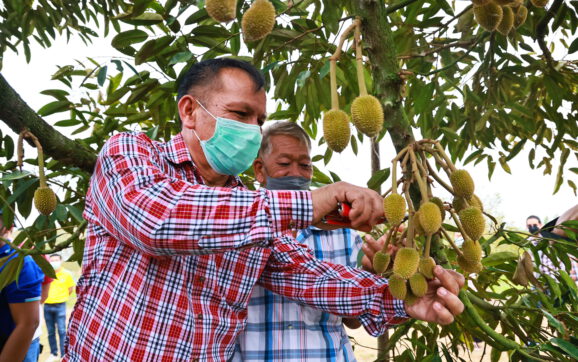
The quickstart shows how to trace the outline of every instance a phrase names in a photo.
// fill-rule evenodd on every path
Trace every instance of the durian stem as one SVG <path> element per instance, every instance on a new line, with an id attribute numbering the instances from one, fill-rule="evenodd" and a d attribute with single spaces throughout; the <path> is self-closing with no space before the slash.
<path id="1" fill-rule="evenodd" d="M 448 165 L 446 163 L 440 156 L 437 151 L 438 150 L 425 148 L 426 151 L 433 155 L 437 165 L 438 164 L 444 170 L 448 177 L 451 175 L 452 171 Z"/>
<path id="2" fill-rule="evenodd" d="M 330 58 L 330 75 L 331 97 L 331 101 L 332 109 L 335 110 L 339 110 L 339 102 L 337 90 L 336 71 L 336 59 Z"/>
<path id="3" fill-rule="evenodd" d="M 17 145 L 17 158 L 18 158 L 17 162 L 17 166 L 18 166 L 20 171 L 22 171 L 23 162 L 24 156 L 24 151 L 23 142 L 24 136 L 27 131 L 25 128 L 19 135 Z"/>
<path id="4" fill-rule="evenodd" d="M 407 153 L 408 147 L 406 147 L 396 155 L 396 156 L 392 161 L 392 191 L 393 193 L 397 193 L 397 187 L 398 183 L 397 176 L 397 166 L 398 162 L 402 156 L 403 156 Z"/>
<path id="5" fill-rule="evenodd" d="M 444 236 L 449 243 L 455 251 L 459 256 L 463 257 L 463 254 L 461 250 L 454 242 L 445 229 L 441 228 L 441 230 L 444 235 Z"/>
<path id="6" fill-rule="evenodd" d="M 397 226 L 392 226 L 389 231 L 387 235 L 386 239 L 383 246 L 381 250 L 384 254 L 385 253 L 387 252 L 387 248 L 389 244 L 393 233 L 397 228 Z"/>
<path id="7" fill-rule="evenodd" d="M 412 248 L 414 248 L 414 244 L 415 226 L 415 213 L 411 214 L 409 218 L 408 225 L 408 230 L 407 237 L 408 243 L 407 247 Z"/>
<path id="8" fill-rule="evenodd" d="M 426 243 L 424 253 L 424 257 L 429 257 L 430 255 L 431 240 L 432 236 L 430 233 L 426 238 Z"/>
<path id="9" fill-rule="evenodd" d="M 461 223 L 454 210 L 452 209 L 449 210 L 449 211 L 452 218 L 456 224 L 456 225 L 460 231 L 460 232 L 465 240 L 471 240 L 471 239 L 468 234 L 464 231 L 463 225 Z"/>
<path id="10" fill-rule="evenodd" d="M 423 164 L 423 157 L 424 159 L 423 151 L 419 152 L 420 159 L 416 162 L 420 175 L 421 173 L 421 178 L 425 185 L 427 190 L 428 200 L 432 198 L 433 197 L 428 176 L 427 168 L 424 168 Z"/>
<path id="11" fill-rule="evenodd" d="M 24 137 L 31 138 L 34 143 L 37 149 L 38 155 L 39 178 L 40 183 L 40 187 L 47 187 L 46 179 L 45 175 L 44 162 L 43 148 L 36 136 L 32 133 L 30 131 L 26 131 L 24 135 Z"/>
<path id="12" fill-rule="evenodd" d="M 418 169 L 416 157 L 413 149 L 410 149 L 409 152 L 411 160 L 411 162 L 412 172 L 415 180 L 417 181 L 421 195 L 422 201 L 422 203 L 427 202 L 429 199 L 427 192 L 427 188 L 420 174 Z"/>
<path id="13" fill-rule="evenodd" d="M 429 175 L 443 187 L 449 192 L 453 195 L 454 193 L 453 188 L 440 178 L 435 171 L 429 162 L 425 161 L 429 172 Z"/>
<path id="14" fill-rule="evenodd" d="M 360 96 L 364 96 L 367 95 L 367 90 L 365 82 L 363 65 L 362 60 L 361 32 L 361 21 L 359 17 L 355 21 L 356 25 L 354 34 L 356 53 L 357 78 L 359 88 Z"/>
<path id="15" fill-rule="evenodd" d="M 452 172 L 456 171 L 455 165 L 453 163 L 446 153 L 443 148 L 439 142 L 435 142 L 435 146 L 439 153 L 443 158 L 446 162 L 447 165 Z"/>
<path id="16" fill-rule="evenodd" d="M 340 38 L 340 40 L 335 52 L 334 53 L 330 59 L 334 59 L 336 61 L 340 58 L 342 50 L 343 45 L 345 41 L 351 32 L 357 26 L 355 20 L 352 24 L 345 29 Z"/>

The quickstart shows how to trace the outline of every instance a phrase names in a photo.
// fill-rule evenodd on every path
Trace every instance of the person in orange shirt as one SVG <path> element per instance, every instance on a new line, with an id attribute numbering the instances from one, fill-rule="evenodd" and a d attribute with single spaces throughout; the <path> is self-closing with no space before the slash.
<path id="1" fill-rule="evenodd" d="M 62 267 L 62 257 L 58 254 L 54 254 L 50 256 L 50 263 L 55 271 L 57 278 L 52 281 L 47 298 L 44 305 L 44 318 L 46 323 L 51 356 L 47 361 L 53 361 L 58 360 L 58 351 L 60 346 L 60 355 L 64 355 L 64 343 L 66 332 L 66 303 L 72 293 L 75 283 L 70 272 L 66 270 Z M 57 327 L 59 340 L 57 346 L 56 335 L 56 329 Z"/>

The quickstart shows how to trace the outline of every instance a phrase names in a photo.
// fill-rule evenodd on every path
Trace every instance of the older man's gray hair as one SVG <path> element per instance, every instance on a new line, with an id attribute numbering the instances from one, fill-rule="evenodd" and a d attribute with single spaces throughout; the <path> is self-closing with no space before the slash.
<path id="1" fill-rule="evenodd" d="M 307 146 L 308 151 L 312 150 L 311 149 L 311 142 L 310 138 L 306 132 L 300 126 L 293 122 L 287 121 L 278 121 L 265 128 L 263 132 L 261 146 L 258 154 L 260 158 L 270 153 L 272 148 L 270 141 L 271 137 L 277 135 L 284 135 L 296 138 L 301 142 Z"/>

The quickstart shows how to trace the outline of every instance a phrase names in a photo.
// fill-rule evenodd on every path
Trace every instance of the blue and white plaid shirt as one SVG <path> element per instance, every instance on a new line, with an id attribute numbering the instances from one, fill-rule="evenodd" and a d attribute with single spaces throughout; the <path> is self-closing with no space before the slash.
<path id="1" fill-rule="evenodd" d="M 342 323 L 342 318 L 298 303 L 273 293 L 259 286 L 256 286 L 249 303 L 246 328 L 238 337 L 233 360 L 238 361 L 256 360 L 261 361 L 355 361 L 349 340 Z M 313 252 L 315 257 L 321 260 L 353 267 L 357 265 L 356 259 L 362 244 L 360 236 L 354 230 L 346 229 L 327 231 L 312 227 L 299 231 L 296 239 L 299 243 L 307 245 Z"/>

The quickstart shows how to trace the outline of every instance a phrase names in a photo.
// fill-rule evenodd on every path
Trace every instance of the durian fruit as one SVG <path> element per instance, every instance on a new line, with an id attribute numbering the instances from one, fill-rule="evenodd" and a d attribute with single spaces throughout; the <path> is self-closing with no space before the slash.
<path id="1" fill-rule="evenodd" d="M 522 261 L 523 260 L 519 260 L 512 278 L 512 281 L 518 284 L 523 286 L 527 286 L 529 282 L 524 265 Z"/>
<path id="2" fill-rule="evenodd" d="M 215 20 L 219 22 L 228 22 L 235 19 L 236 15 L 237 0 L 206 0 L 205 8 L 209 16 Z"/>
<path id="3" fill-rule="evenodd" d="M 419 255 L 416 249 L 410 248 L 405 247 L 398 250 L 394 259 L 393 272 L 399 276 L 404 279 L 409 279 L 412 275 L 416 273 L 419 263 Z"/>
<path id="4" fill-rule="evenodd" d="M 491 0 L 495 3 L 501 6 L 512 5 L 516 3 L 518 1 L 516 0 Z"/>
<path id="5" fill-rule="evenodd" d="M 276 15 L 274 6 L 269 0 L 255 0 L 249 9 L 243 14 L 242 23 L 242 30 L 245 41 L 250 42 L 262 39 L 268 35 L 273 30 Z"/>
<path id="6" fill-rule="evenodd" d="M 477 240 L 484 234 L 485 228 L 485 221 L 481 210 L 475 207 L 470 207 L 463 210 L 458 213 L 460 221 L 467 235 L 473 240 Z"/>
<path id="7" fill-rule="evenodd" d="M 376 97 L 367 94 L 358 96 L 352 103 L 351 108 L 351 120 L 355 127 L 364 134 L 369 137 L 375 137 L 380 133 L 383 127 L 384 117 L 383 109 L 381 103 Z"/>
<path id="8" fill-rule="evenodd" d="M 344 111 L 337 109 L 332 109 L 325 113 L 323 120 L 323 131 L 324 137 L 329 147 L 336 152 L 340 152 L 344 150 L 349 143 L 351 133 L 350 132 L 349 119 L 348 115 Z"/>
<path id="9" fill-rule="evenodd" d="M 405 216 L 406 210 L 406 202 L 404 197 L 396 193 L 392 193 L 385 198 L 383 202 L 384 213 L 387 220 L 392 226 L 397 225 L 402 221 Z"/>
<path id="10" fill-rule="evenodd" d="M 473 5 L 476 6 L 481 6 L 485 5 L 491 1 L 492 0 L 472 0 Z"/>
<path id="11" fill-rule="evenodd" d="M 404 300 L 407 294 L 407 287 L 405 279 L 393 273 L 388 280 L 389 288 L 390 293 L 394 298 Z"/>
<path id="12" fill-rule="evenodd" d="M 428 289 L 428 284 L 426 278 L 420 273 L 415 273 L 414 275 L 410 277 L 409 282 L 410 287 L 412 294 L 413 294 L 418 297 L 421 297 L 425 295 Z"/>
<path id="13" fill-rule="evenodd" d="M 420 273 L 424 275 L 427 279 L 432 279 L 434 278 L 433 269 L 434 269 L 436 265 L 435 260 L 431 257 L 427 256 L 429 257 L 422 257 L 420 260 L 418 269 Z"/>
<path id="14" fill-rule="evenodd" d="M 546 6 L 548 4 L 549 0 L 531 0 L 531 3 L 536 7 L 542 8 Z"/>
<path id="15" fill-rule="evenodd" d="M 390 255 L 381 251 L 379 251 L 374 254 L 373 261 L 373 268 L 376 274 L 380 274 L 384 273 L 389 265 L 390 261 Z"/>
<path id="16" fill-rule="evenodd" d="M 491 1 L 486 4 L 481 6 L 474 6 L 474 14 L 476 22 L 481 26 L 488 31 L 494 31 L 497 27 L 501 21 L 503 16 L 503 11 L 501 7 L 497 4 Z"/>
<path id="17" fill-rule="evenodd" d="M 41 186 L 37 188 L 34 194 L 34 204 L 37 210 L 42 214 L 47 216 L 51 214 L 55 209 L 57 205 L 57 199 L 55 193 L 47 186 Z"/>
<path id="18" fill-rule="evenodd" d="M 429 200 L 432 202 L 437 205 L 440 210 L 442 221 L 445 219 L 445 210 L 443 201 L 438 197 L 433 197 Z"/>
<path id="19" fill-rule="evenodd" d="M 517 9 L 515 14 L 514 21 L 514 27 L 517 28 L 524 24 L 527 18 L 528 12 L 528 10 L 524 5 L 520 5 Z"/>
<path id="20" fill-rule="evenodd" d="M 454 197 L 453 201 L 452 202 L 452 206 L 457 213 L 458 211 L 458 213 L 462 210 L 468 207 L 468 203 L 470 207 L 471 206 L 476 207 L 483 211 L 483 204 L 482 202 L 477 195 L 474 194 L 473 197 L 472 197 L 468 199 L 461 197 Z M 467 204 L 466 205 L 466 201 L 467 199 Z"/>
<path id="21" fill-rule="evenodd" d="M 478 262 L 481 260 L 482 256 L 482 251 L 480 243 L 478 241 L 468 240 L 465 240 L 462 246 L 462 251 L 464 259 L 465 259 L 471 262 Z"/>
<path id="22" fill-rule="evenodd" d="M 419 218 L 420 213 L 419 210 L 414 213 L 414 219 L 413 217 L 414 222 L 415 232 L 416 235 L 426 235 L 425 231 L 422 226 L 420 222 L 420 216 Z"/>
<path id="23" fill-rule="evenodd" d="M 507 6 L 502 7 L 503 12 L 503 16 L 496 30 L 503 35 L 507 35 L 513 27 L 514 23 L 514 16 L 515 18 L 514 12 L 511 7 Z"/>
<path id="24" fill-rule="evenodd" d="M 476 262 L 473 262 L 466 259 L 460 256 L 458 256 L 457 261 L 460 266 L 465 272 L 470 273 L 479 273 L 483 270 L 483 266 L 480 261 Z"/>
<path id="25" fill-rule="evenodd" d="M 424 231 L 426 235 L 431 235 L 438 231 L 441 226 L 442 222 L 441 213 L 439 208 L 434 202 L 428 201 L 421 205 L 419 212 L 419 222 Z"/>
<path id="26" fill-rule="evenodd" d="M 473 197 L 474 191 L 475 186 L 473 180 L 468 171 L 464 170 L 455 170 L 450 176 L 450 181 L 455 195 L 461 197 L 468 199 Z"/>
<path id="27" fill-rule="evenodd" d="M 407 306 L 411 306 L 415 304 L 419 299 L 420 298 L 416 296 L 410 291 L 412 290 L 408 290 L 405 298 L 404 301 Z"/>

